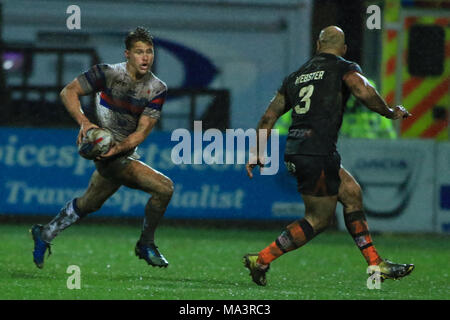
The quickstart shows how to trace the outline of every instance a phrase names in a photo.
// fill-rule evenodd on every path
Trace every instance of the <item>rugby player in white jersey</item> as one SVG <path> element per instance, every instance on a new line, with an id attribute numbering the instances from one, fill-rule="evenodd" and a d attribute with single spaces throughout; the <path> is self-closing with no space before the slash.
<path id="1" fill-rule="evenodd" d="M 136 151 L 137 146 L 145 140 L 159 119 L 167 91 L 167 86 L 150 71 L 154 60 L 154 49 L 152 37 L 146 29 L 139 27 L 127 35 L 125 42 L 125 52 L 126 62 L 115 64 L 97 64 L 76 78 L 61 91 L 60 96 L 67 110 L 80 127 L 77 143 L 80 143 L 90 128 L 101 127 L 110 130 L 114 136 L 115 144 L 108 152 L 94 161 L 96 168 L 83 195 L 69 201 L 55 218 L 45 225 L 33 225 L 31 231 L 34 242 L 33 260 L 38 268 L 43 268 L 45 252 L 50 250 L 50 243 L 60 232 L 89 214 L 100 209 L 106 200 L 114 194 L 122 185 L 149 193 L 151 196 L 145 208 L 145 216 L 141 234 L 135 248 L 136 255 L 152 266 L 167 267 L 168 262 L 158 249 L 154 242 L 155 231 L 168 205 L 173 193 L 173 183 L 169 178 L 140 161 Z M 81 108 L 80 96 L 96 93 L 96 103 L 92 111 L 84 113 Z"/>

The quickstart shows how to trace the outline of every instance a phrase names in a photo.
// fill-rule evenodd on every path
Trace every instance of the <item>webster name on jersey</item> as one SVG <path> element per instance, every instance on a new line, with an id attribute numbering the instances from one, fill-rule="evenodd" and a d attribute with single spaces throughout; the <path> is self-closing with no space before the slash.
<path id="1" fill-rule="evenodd" d="M 297 85 L 301 83 L 304 83 L 313 80 L 319 80 L 323 79 L 323 78 L 325 71 L 317 71 L 315 72 L 310 73 L 306 74 L 303 74 L 297 77 L 295 81 L 296 86 Z"/>

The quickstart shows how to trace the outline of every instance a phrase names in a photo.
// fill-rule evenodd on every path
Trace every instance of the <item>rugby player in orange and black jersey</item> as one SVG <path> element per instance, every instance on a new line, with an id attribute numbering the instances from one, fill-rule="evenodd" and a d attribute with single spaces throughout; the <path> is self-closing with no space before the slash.
<path id="1" fill-rule="evenodd" d="M 298 190 L 302 197 L 305 207 L 304 217 L 291 223 L 275 240 L 258 253 L 250 253 L 244 256 L 244 266 L 249 269 L 253 281 L 259 285 L 266 285 L 266 274 L 272 262 L 286 253 L 303 246 L 328 227 L 330 220 L 335 215 L 337 200 L 343 204 L 345 225 L 365 259 L 372 274 L 377 267 L 382 279 L 396 279 L 409 275 L 414 268 L 413 264 L 398 264 L 381 258 L 372 242 L 362 203 L 362 192 L 357 182 L 341 165 L 341 159 L 336 149 L 338 134 L 342 122 L 345 103 L 351 93 L 369 109 L 393 120 L 409 117 L 409 112 L 402 106 L 389 107 L 376 90 L 362 74 L 361 68 L 356 63 L 346 60 L 342 57 L 347 51 L 344 32 L 336 26 L 329 26 L 321 31 L 317 44 L 317 54 L 286 78 L 258 123 L 257 130 L 271 130 L 278 119 L 285 113 L 292 109 L 292 123 L 289 129 L 284 158 L 288 170 L 297 180 Z M 246 168 L 249 178 L 253 177 L 252 171 L 255 166 L 264 166 L 263 150 L 259 150 L 254 159 L 249 159 Z M 258 137 L 257 146 L 261 145 Z"/>
<path id="2" fill-rule="evenodd" d="M 339 130 L 342 123 L 345 104 L 350 95 L 350 91 L 343 81 L 344 75 L 352 71 L 362 73 L 360 66 L 356 63 L 348 61 L 341 57 L 327 53 L 319 53 L 302 66 L 299 70 L 286 77 L 279 91 L 286 98 L 286 105 L 293 109 L 292 116 L 292 122 L 288 133 L 285 155 L 295 154 L 316 155 L 329 155 L 336 151 L 336 144 Z"/>

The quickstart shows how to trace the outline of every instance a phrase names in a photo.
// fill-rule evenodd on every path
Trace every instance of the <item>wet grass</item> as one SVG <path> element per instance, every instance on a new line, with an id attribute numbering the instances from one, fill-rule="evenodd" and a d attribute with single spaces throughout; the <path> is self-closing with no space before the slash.
<path id="1" fill-rule="evenodd" d="M 242 264 L 242 256 L 248 252 L 257 252 L 273 241 L 279 232 L 271 230 L 226 229 L 191 227 L 162 226 L 157 232 L 157 244 L 170 263 L 168 269 L 152 268 L 134 256 L 134 246 L 140 232 L 139 227 L 98 224 L 76 225 L 66 230 L 55 240 L 52 248 L 53 254 L 46 259 L 44 269 L 37 269 L 32 261 L 32 243 L 27 224 L 5 224 L 0 226 L 0 275 L 1 281 L 0 299 L 51 300 L 67 299 L 102 300 L 280 300 L 344 300 L 363 299 L 376 300 L 433 299 L 444 300 L 450 297 L 449 261 L 450 253 L 449 238 L 444 236 L 424 235 L 376 235 L 373 240 L 382 256 L 396 262 L 416 264 L 416 270 L 408 277 L 399 281 L 384 281 L 379 290 L 369 290 L 366 285 L 367 278 L 365 261 L 348 234 L 339 232 L 325 232 L 300 249 L 289 253 L 276 260 L 271 266 L 266 287 L 258 287 L 251 281 L 247 271 Z M 71 265 L 79 266 L 81 273 L 81 290 L 71 290 L 67 288 L 68 275 L 67 268 Z"/>

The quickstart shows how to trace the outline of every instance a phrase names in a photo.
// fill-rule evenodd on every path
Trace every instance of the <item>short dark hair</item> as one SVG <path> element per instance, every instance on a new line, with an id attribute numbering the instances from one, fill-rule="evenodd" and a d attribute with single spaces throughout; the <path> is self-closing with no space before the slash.
<path id="1" fill-rule="evenodd" d="M 129 50 L 133 47 L 134 43 L 140 41 L 145 42 L 153 46 L 153 38 L 149 31 L 143 27 L 137 27 L 135 30 L 128 33 L 125 39 L 125 46 L 127 50 Z"/>

